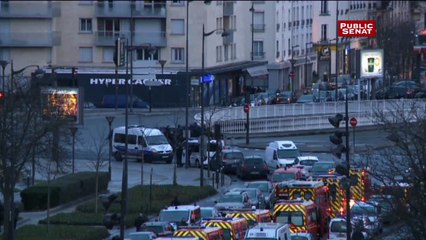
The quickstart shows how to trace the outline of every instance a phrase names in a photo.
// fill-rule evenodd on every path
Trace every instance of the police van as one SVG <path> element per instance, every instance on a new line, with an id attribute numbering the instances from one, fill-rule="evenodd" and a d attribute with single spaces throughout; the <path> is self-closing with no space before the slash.
<path id="1" fill-rule="evenodd" d="M 171 163 L 173 159 L 173 150 L 167 139 L 159 129 L 153 128 L 147 128 L 140 126 L 129 126 L 127 130 L 128 140 L 128 144 L 127 153 L 129 158 L 136 158 L 139 162 L 142 158 L 142 153 L 145 162 L 162 161 L 169 163 Z M 125 146 L 126 140 L 125 135 L 126 127 L 122 126 L 114 129 L 112 135 L 113 155 L 117 161 L 121 161 L 125 156 Z"/>
<path id="2" fill-rule="evenodd" d="M 276 223 L 259 223 L 259 224 L 255 226 L 247 231 L 245 236 L 245 240 L 270 239 L 283 240 L 290 240 L 291 238 L 290 228 L 288 224 Z"/>

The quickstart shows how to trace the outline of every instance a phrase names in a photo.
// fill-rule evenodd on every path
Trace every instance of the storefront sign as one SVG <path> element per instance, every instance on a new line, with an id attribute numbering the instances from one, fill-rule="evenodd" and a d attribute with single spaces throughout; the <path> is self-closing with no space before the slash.
<path id="1" fill-rule="evenodd" d="M 375 20 L 339 20 L 338 23 L 338 36 L 341 37 L 376 37 L 377 33 L 376 22 Z"/>
<path id="2" fill-rule="evenodd" d="M 369 50 L 361 50 L 361 62 L 360 67 L 361 65 L 360 76 L 362 78 L 383 77 L 384 66 L 383 63 L 384 63 L 383 58 L 383 50 L 381 49 L 373 49 Z"/>
<path id="3" fill-rule="evenodd" d="M 105 86 L 114 85 L 125 85 L 126 79 L 122 78 L 117 78 L 117 82 L 115 78 L 90 78 L 90 85 L 107 85 Z M 170 79 L 166 79 L 146 78 L 142 78 L 144 79 L 138 78 L 131 80 L 133 81 L 128 80 L 128 84 L 137 85 L 145 85 L 149 82 L 159 82 L 158 86 L 159 85 L 171 85 L 172 80 Z"/>

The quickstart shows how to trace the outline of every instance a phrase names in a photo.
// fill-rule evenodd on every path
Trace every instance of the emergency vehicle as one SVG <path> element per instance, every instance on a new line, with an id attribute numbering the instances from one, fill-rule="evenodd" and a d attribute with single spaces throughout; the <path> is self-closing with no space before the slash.
<path id="1" fill-rule="evenodd" d="M 322 181 L 309 181 L 294 180 L 290 181 L 285 181 L 280 183 L 276 185 L 275 191 L 277 200 L 295 200 L 299 199 L 307 201 L 312 201 L 317 207 L 319 212 L 324 216 L 327 214 L 327 209 L 329 209 L 330 205 L 328 189 Z"/>
<path id="2" fill-rule="evenodd" d="M 322 237 L 327 235 L 328 229 L 328 216 L 323 215 L 318 209 L 315 203 L 311 201 L 297 200 L 280 200 L 275 204 L 273 212 L 273 221 L 277 223 L 281 223 L 290 224 L 291 233 L 295 233 L 304 232 L 312 234 L 314 236 Z"/>
<path id="3" fill-rule="evenodd" d="M 270 222 L 271 220 L 271 214 L 269 210 L 263 209 L 264 210 L 258 209 L 249 209 L 245 210 L 239 210 L 223 212 L 225 213 L 225 217 L 230 218 L 243 218 L 247 220 L 250 226 L 252 226 L 258 223 L 263 222 Z"/>
<path id="4" fill-rule="evenodd" d="M 221 228 L 215 227 L 205 227 L 195 226 L 193 227 L 186 227 L 179 229 L 173 233 L 173 236 L 176 237 L 182 238 L 186 238 L 191 237 L 189 238 L 195 237 L 199 239 L 200 240 L 222 240 L 223 238 L 223 231 Z"/>
<path id="5" fill-rule="evenodd" d="M 329 194 L 329 208 L 327 208 L 327 212 L 330 218 L 334 218 L 340 215 L 346 214 L 346 191 L 341 185 L 341 180 L 346 177 L 338 175 L 318 175 L 311 178 L 310 180 L 315 181 L 321 181 L 327 186 L 327 190 Z"/>
<path id="6" fill-rule="evenodd" d="M 204 221 L 203 224 L 206 227 L 217 227 L 222 229 L 223 231 L 223 235 L 225 240 L 239 240 L 237 239 L 243 240 L 247 229 L 248 229 L 248 223 L 246 219 L 242 218 L 209 218 Z"/>
<path id="7" fill-rule="evenodd" d="M 168 222 L 173 226 L 176 231 L 178 227 L 182 225 L 186 225 L 199 224 L 201 221 L 201 213 L 200 206 L 196 205 L 179 205 L 177 206 L 171 206 L 165 209 L 162 209 L 159 214 L 159 221 L 164 222 Z"/>
<path id="8" fill-rule="evenodd" d="M 264 240 L 266 239 L 271 240 L 275 239 L 276 240 L 286 240 L 286 239 L 290 240 L 291 237 L 290 234 L 289 224 L 271 223 L 259 223 L 259 224 L 252 228 L 247 231 L 245 238 L 247 240 Z"/>
<path id="9" fill-rule="evenodd" d="M 370 194 L 371 186 L 371 180 L 369 176 L 368 171 L 365 169 L 359 169 L 351 168 L 350 171 L 351 180 L 352 182 L 355 178 L 356 180 L 356 184 L 352 186 L 351 187 L 351 200 L 356 201 L 367 201 Z M 333 175 L 336 173 L 332 170 L 329 174 Z"/>

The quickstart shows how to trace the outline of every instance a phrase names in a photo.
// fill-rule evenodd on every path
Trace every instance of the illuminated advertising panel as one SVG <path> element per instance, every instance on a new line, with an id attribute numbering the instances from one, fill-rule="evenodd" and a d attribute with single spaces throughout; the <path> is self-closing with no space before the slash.
<path id="1" fill-rule="evenodd" d="M 383 50 L 381 49 L 371 49 L 367 50 L 361 50 L 361 64 L 360 77 L 362 78 L 383 77 L 384 67 Z"/>
<path id="2" fill-rule="evenodd" d="M 72 123 L 79 123 L 80 117 L 80 92 L 78 88 L 49 87 L 47 88 L 41 88 L 41 94 L 42 100 L 41 100 L 43 115 L 43 120 L 49 121 L 50 120 L 63 120 L 68 121 Z"/>

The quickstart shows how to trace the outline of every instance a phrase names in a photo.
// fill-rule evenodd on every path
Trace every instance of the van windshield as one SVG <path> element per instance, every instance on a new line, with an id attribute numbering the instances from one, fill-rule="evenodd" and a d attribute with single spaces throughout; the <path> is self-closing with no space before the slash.
<path id="1" fill-rule="evenodd" d="M 159 217 L 160 221 L 165 222 L 173 222 L 188 221 L 189 215 L 189 210 L 170 210 L 172 211 L 166 210 L 162 210 Z"/>
<path id="2" fill-rule="evenodd" d="M 156 145 L 169 144 L 166 138 L 164 137 L 166 136 L 160 135 L 155 135 L 151 136 L 146 136 L 146 140 L 148 145 Z"/>
<path id="3" fill-rule="evenodd" d="M 300 154 L 300 153 L 298 149 L 282 149 L 278 150 L 278 158 L 295 158 L 301 155 Z"/>

